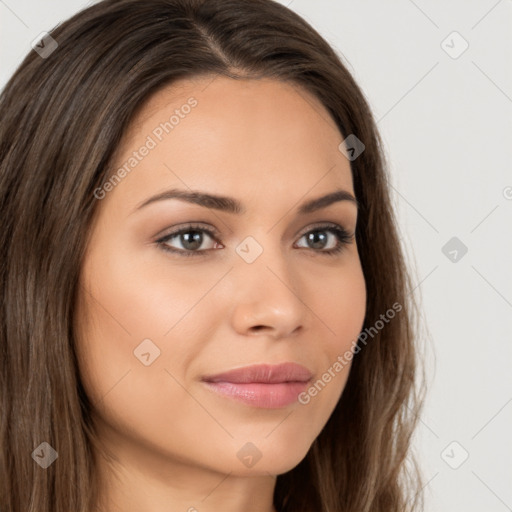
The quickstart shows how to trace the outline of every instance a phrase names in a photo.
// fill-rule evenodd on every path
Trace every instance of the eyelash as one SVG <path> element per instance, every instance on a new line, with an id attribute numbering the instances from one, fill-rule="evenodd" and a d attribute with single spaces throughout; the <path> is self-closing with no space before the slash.
<path id="1" fill-rule="evenodd" d="M 210 252 L 218 249 L 197 250 L 193 251 L 171 248 L 165 243 L 182 234 L 193 232 L 207 233 L 214 241 L 218 243 L 217 238 L 217 232 L 199 225 L 191 224 L 178 230 L 168 234 L 161 238 L 156 240 L 156 244 L 164 251 L 185 256 L 203 256 Z M 312 250 L 321 254 L 329 256 L 334 256 L 340 253 L 353 239 L 354 235 L 349 233 L 343 228 L 336 224 L 322 224 L 315 226 L 302 234 L 299 239 L 303 238 L 304 236 L 313 232 L 324 231 L 334 234 L 337 238 L 339 243 L 334 249 L 322 250 L 323 249 Z M 301 249 L 308 249 L 302 246 Z"/>

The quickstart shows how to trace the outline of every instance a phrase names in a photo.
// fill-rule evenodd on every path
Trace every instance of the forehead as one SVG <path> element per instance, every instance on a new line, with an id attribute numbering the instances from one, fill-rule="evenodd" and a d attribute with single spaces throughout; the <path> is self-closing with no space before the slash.
<path id="1" fill-rule="evenodd" d="M 292 186 L 299 198 L 314 187 L 340 186 L 352 191 L 352 178 L 349 162 L 338 148 L 343 138 L 330 114 L 316 97 L 295 84 L 269 79 L 234 79 L 216 76 L 181 80 L 159 90 L 142 107 L 128 129 L 114 161 L 114 170 L 124 166 L 129 171 L 114 193 L 132 195 L 131 203 L 142 194 L 155 192 L 167 185 L 178 185 L 190 188 L 208 188 L 211 192 L 225 193 L 232 189 L 240 194 L 260 192 L 270 194 L 269 186 L 276 192 L 290 195 Z"/>

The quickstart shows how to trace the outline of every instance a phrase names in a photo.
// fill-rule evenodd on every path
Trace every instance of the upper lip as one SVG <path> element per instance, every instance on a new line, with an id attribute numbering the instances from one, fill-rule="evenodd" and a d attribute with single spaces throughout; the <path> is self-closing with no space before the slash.
<path id="1" fill-rule="evenodd" d="M 290 362 L 279 364 L 262 364 L 244 367 L 231 370 L 218 374 L 203 377 L 202 380 L 208 382 L 252 383 L 272 383 L 295 382 L 308 382 L 312 377 L 312 373 L 305 367 L 299 364 Z"/>

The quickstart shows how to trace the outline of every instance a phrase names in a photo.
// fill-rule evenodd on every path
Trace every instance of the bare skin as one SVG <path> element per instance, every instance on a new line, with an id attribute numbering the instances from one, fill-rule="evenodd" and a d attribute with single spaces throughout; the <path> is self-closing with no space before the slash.
<path id="1" fill-rule="evenodd" d="M 349 364 L 309 401 L 272 409 L 252 406 L 212 392 L 201 380 L 203 376 L 253 364 L 294 362 L 307 366 L 316 382 L 359 335 L 365 314 L 366 290 L 355 237 L 343 243 L 328 227 L 335 224 L 353 235 L 357 219 L 357 205 L 343 199 L 310 213 L 298 214 L 301 204 L 341 189 L 354 195 L 349 162 L 337 147 L 344 138 L 319 101 L 296 86 L 270 80 L 236 80 L 210 77 L 179 82 L 156 93 L 138 114 L 116 155 L 116 170 L 152 137 L 156 145 L 100 200 L 83 265 L 77 319 L 80 368 L 85 388 L 94 406 L 94 418 L 103 445 L 115 458 L 110 464 L 101 456 L 102 496 L 98 509 L 107 512 L 275 512 L 272 501 L 277 476 L 292 469 L 302 460 L 328 420 L 343 391 L 350 368 Z M 147 199 L 171 188 L 232 197 L 243 205 L 245 213 L 226 212 L 177 199 L 158 200 L 140 208 Z M 157 138 L 154 130 L 192 97 L 197 101 L 170 131 Z M 262 457 L 251 468 L 237 455 L 246 443 Z M 193 222 L 197 245 L 190 244 L 191 236 L 160 239 Z M 254 255 L 260 246 L 262 252 L 250 264 L 236 248 L 248 237 L 245 254 Z M 143 361 L 133 353 L 146 339 Z M 328 256 L 325 251 L 340 246 L 342 251 Z M 315 231 L 321 243 L 310 240 Z M 214 230 L 213 237 L 200 228 Z M 182 253 L 166 252 L 165 246 Z"/>

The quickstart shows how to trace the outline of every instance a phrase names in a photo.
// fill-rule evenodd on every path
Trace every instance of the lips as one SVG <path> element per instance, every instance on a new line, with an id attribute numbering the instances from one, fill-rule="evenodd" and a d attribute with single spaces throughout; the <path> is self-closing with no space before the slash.
<path id="1" fill-rule="evenodd" d="M 264 364 L 235 369 L 215 375 L 207 376 L 202 379 L 207 389 L 223 397 L 240 402 L 249 406 L 267 409 L 275 409 L 285 407 L 298 402 L 298 396 L 307 386 L 312 377 L 312 373 L 304 366 L 294 363 L 285 363 L 276 365 Z"/>
<path id="2" fill-rule="evenodd" d="M 272 384 L 290 382 L 308 382 L 312 376 L 311 372 L 304 366 L 292 362 L 275 365 L 263 364 L 240 368 L 214 375 L 204 377 L 203 381 L 215 383 L 221 382 L 240 383 L 255 383 Z"/>

